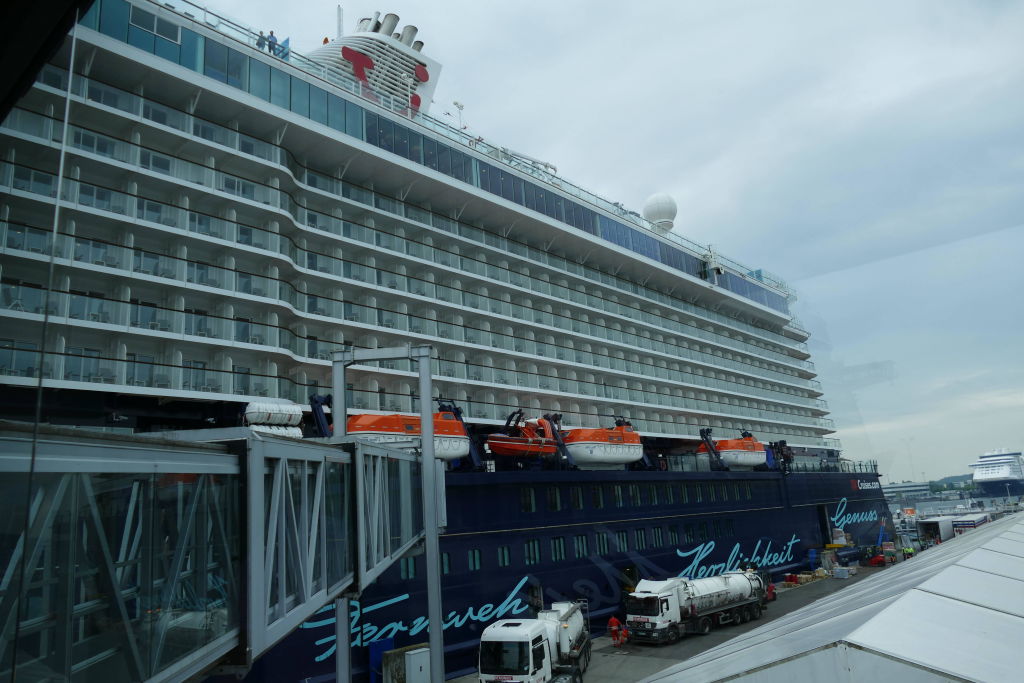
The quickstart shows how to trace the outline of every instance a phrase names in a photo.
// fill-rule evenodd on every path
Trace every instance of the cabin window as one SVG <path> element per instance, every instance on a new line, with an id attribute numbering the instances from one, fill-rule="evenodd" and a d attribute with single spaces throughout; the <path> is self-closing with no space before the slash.
<path id="1" fill-rule="evenodd" d="M 635 530 L 635 540 L 636 550 L 639 551 L 645 550 L 647 546 L 647 530 L 644 528 L 639 528 Z"/>
<path id="2" fill-rule="evenodd" d="M 561 496 L 559 487 L 553 486 L 548 488 L 548 509 L 551 511 L 560 511 L 562 508 Z"/>
<path id="3" fill-rule="evenodd" d="M 669 544 L 673 546 L 679 546 L 679 533 L 678 526 L 673 525 L 668 527 Z"/>
<path id="4" fill-rule="evenodd" d="M 596 551 L 598 555 L 607 555 L 609 552 L 608 532 L 597 532 L 595 537 L 596 543 Z"/>
<path id="5" fill-rule="evenodd" d="M 631 484 L 629 487 L 629 494 L 630 502 L 631 506 L 635 507 L 639 507 L 642 502 L 639 485 Z"/>
<path id="6" fill-rule="evenodd" d="M 521 504 L 521 511 L 527 513 L 532 513 L 536 511 L 536 504 L 535 491 L 531 486 L 520 490 Z"/>
<path id="7" fill-rule="evenodd" d="M 626 552 L 629 550 L 628 541 L 628 533 L 626 530 L 616 531 L 617 547 L 618 552 Z"/>
<path id="8" fill-rule="evenodd" d="M 619 508 L 623 507 L 624 503 L 623 494 L 623 490 L 621 485 L 613 485 L 613 498 L 615 507 Z"/>
<path id="9" fill-rule="evenodd" d="M 586 534 L 574 536 L 574 553 L 576 558 L 585 558 L 588 554 L 588 539 Z"/>
<path id="10" fill-rule="evenodd" d="M 662 501 L 666 504 L 673 504 L 673 490 L 672 486 L 664 483 L 661 487 L 661 497 Z"/>
<path id="11" fill-rule="evenodd" d="M 692 490 L 694 502 L 699 503 L 703 502 L 702 490 L 702 486 L 698 484 L 694 484 Z"/>
<path id="12" fill-rule="evenodd" d="M 564 537 L 555 537 L 551 539 L 551 557 L 552 561 L 560 561 L 565 559 L 565 546 Z"/>
<path id="13" fill-rule="evenodd" d="M 723 520 L 724 530 L 724 535 L 727 537 L 734 537 L 735 533 L 733 520 L 731 518 Z"/>
<path id="14" fill-rule="evenodd" d="M 745 484 L 746 490 L 746 497 L 747 501 L 752 499 L 752 494 L 751 485 L 749 482 Z"/>
<path id="15" fill-rule="evenodd" d="M 524 542 L 524 561 L 526 565 L 532 565 L 540 562 L 540 550 L 539 541 L 535 539 Z"/>
<path id="16" fill-rule="evenodd" d="M 415 578 L 416 573 L 415 568 L 415 557 L 408 557 L 400 559 L 400 573 L 401 579 L 406 580 Z"/>
<path id="17" fill-rule="evenodd" d="M 708 526 L 707 521 L 702 521 L 697 524 L 697 535 L 698 541 L 702 543 L 709 540 Z"/>
<path id="18" fill-rule="evenodd" d="M 604 488 L 600 485 L 594 485 L 592 488 L 592 504 L 595 509 L 603 509 L 605 504 L 604 501 Z"/>
<path id="19" fill-rule="evenodd" d="M 696 542 L 696 535 L 693 524 L 686 524 L 684 527 L 684 531 L 685 541 L 688 545 Z"/>
<path id="20" fill-rule="evenodd" d="M 738 501 L 741 500 L 741 486 L 738 482 L 734 484 L 734 499 Z"/>
<path id="21" fill-rule="evenodd" d="M 508 546 L 500 546 L 497 551 L 498 557 L 498 567 L 506 567 L 510 565 L 510 554 Z"/>
<path id="22" fill-rule="evenodd" d="M 656 485 L 650 484 L 652 485 L 648 485 L 648 500 L 649 504 L 653 506 L 658 504 L 658 493 Z"/>
<path id="23" fill-rule="evenodd" d="M 661 547 L 664 545 L 663 530 L 661 527 L 654 527 L 652 530 L 653 537 L 652 542 L 653 547 Z"/>
<path id="24" fill-rule="evenodd" d="M 712 521 L 712 528 L 713 538 L 718 539 L 722 537 L 722 528 L 721 521 L 717 519 Z"/>
<path id="25" fill-rule="evenodd" d="M 442 574 L 446 575 L 450 573 L 450 558 L 449 553 L 445 552 L 441 552 L 441 560 Z"/>
<path id="26" fill-rule="evenodd" d="M 682 483 L 679 487 L 679 495 L 680 503 L 685 504 L 689 503 L 688 485 Z"/>
<path id="27" fill-rule="evenodd" d="M 468 551 L 468 567 L 469 571 L 476 571 L 480 569 L 480 549 L 473 549 Z"/>
<path id="28" fill-rule="evenodd" d="M 710 484 L 705 484 L 704 486 L 706 494 L 707 502 L 715 502 L 715 489 L 714 485 Z"/>
<path id="29" fill-rule="evenodd" d="M 570 495 L 572 508 L 575 510 L 582 510 L 584 506 L 583 503 L 583 496 L 582 487 L 575 486 L 570 488 Z"/>
<path id="30" fill-rule="evenodd" d="M 722 483 L 723 484 L 719 484 L 719 489 L 720 499 L 723 501 L 728 501 L 728 490 L 726 484 Z"/>

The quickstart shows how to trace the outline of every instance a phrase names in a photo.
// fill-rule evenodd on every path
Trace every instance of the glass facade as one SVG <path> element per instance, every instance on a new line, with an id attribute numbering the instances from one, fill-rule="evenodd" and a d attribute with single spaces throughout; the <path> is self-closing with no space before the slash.
<path id="1" fill-rule="evenodd" d="M 106 326 L 89 348 L 87 364 L 67 345 L 14 353 L 4 371 L 16 376 L 230 395 L 280 397 L 303 403 L 329 383 L 328 360 L 333 349 L 420 338 L 440 345 L 434 371 L 472 418 L 501 420 L 515 407 L 564 412 L 568 423 L 597 427 L 607 413 L 624 414 L 643 432 L 695 435 L 698 426 L 753 430 L 761 438 L 828 447 L 832 425 L 804 345 L 775 329 L 738 319 L 511 238 L 494 226 L 457 221 L 441 206 L 421 206 L 338 177 L 336 172 L 303 163 L 289 148 L 197 114 L 157 89 L 132 93 L 102 68 L 87 78 L 50 65 L 40 76 L 35 95 L 55 101 L 72 79 L 75 102 L 67 139 L 74 158 L 61 189 L 70 221 L 52 240 L 47 226 L 16 210 L 0 226 L 0 246 L 27 259 L 24 267 L 4 270 L 3 301 L 9 311 L 57 316 L 68 326 Z M 650 258 L 661 259 L 669 245 L 508 171 L 372 111 L 267 62 L 168 20 L 119 0 L 97 2 L 82 24 L 160 55 L 158 39 L 176 45 L 179 64 L 311 119 Z M 0 185 L 20 196 L 53 199 L 58 187 L 55 172 L 15 153 L 0 168 Z M 60 143 L 62 122 L 31 102 L 14 110 L 2 127 L 19 145 Z M 412 411 L 418 404 L 408 380 L 385 377 L 353 387 L 354 408 Z M 52 250 L 72 268 L 66 281 L 47 295 L 30 259 Z M 703 261 L 681 250 L 673 266 L 702 278 Z M 181 349 L 156 348 L 161 332 L 181 336 Z M 137 182 L 122 183 L 114 168 L 131 169 Z M 126 278 L 124 292 L 103 285 L 113 277 Z M 141 119 L 139 134 L 127 133 Z"/>
<path id="2" fill-rule="evenodd" d="M 383 149 L 581 230 L 692 276 L 707 279 L 703 261 L 695 256 L 560 195 L 551 189 L 521 178 L 507 170 L 487 163 L 450 145 L 426 137 L 422 133 L 349 102 L 348 114 L 362 117 L 365 123 L 359 138 Z M 181 50 L 177 52 L 178 63 L 231 86 L 264 98 L 266 92 L 265 81 L 254 84 L 248 77 L 251 62 L 261 62 L 184 27 L 179 27 L 182 43 L 205 44 L 203 68 Z M 302 78 L 271 68 L 278 80 L 277 94 L 272 84 L 269 102 L 297 114 L 329 126 L 342 133 L 353 136 L 358 127 L 343 124 L 340 118 L 327 116 L 326 93 Z M 156 34 L 126 21 L 132 6 L 124 0 L 99 0 L 94 6 L 99 16 L 99 30 L 109 36 L 171 60 L 171 53 L 156 51 Z M 783 313 L 788 313 L 788 303 L 783 295 L 728 271 L 718 279 L 718 285 L 745 298 Z M 89 27 L 96 22 L 92 16 L 82 22 Z"/>

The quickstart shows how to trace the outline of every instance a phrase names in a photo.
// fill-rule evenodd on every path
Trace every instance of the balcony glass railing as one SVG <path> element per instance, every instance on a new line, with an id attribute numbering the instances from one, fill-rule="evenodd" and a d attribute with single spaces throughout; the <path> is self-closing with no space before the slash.
<path id="1" fill-rule="evenodd" d="M 194 134 L 234 150 L 286 166 L 296 179 L 312 187 L 401 215 L 468 237 L 478 242 L 506 241 L 482 230 L 466 226 L 395 199 L 341 182 L 302 166 L 284 149 L 211 122 L 197 119 L 185 113 L 120 90 L 102 83 L 78 76 L 75 81 L 77 94 L 92 101 L 108 105 L 184 132 Z M 601 278 L 607 284 L 687 311 L 692 314 L 762 337 L 769 337 L 783 346 L 794 347 L 806 352 L 806 345 L 792 340 L 780 334 L 671 298 L 664 294 L 580 265 L 553 254 L 523 246 L 520 255 L 554 268 L 560 273 L 590 274 L 589 279 Z M 39 80 L 48 84 L 65 83 L 66 73 L 51 65 L 46 68 Z M 634 317 L 641 313 L 641 308 L 623 307 L 621 314 Z M 777 357 L 786 362 L 793 362 L 793 358 L 783 353 Z M 39 122 L 32 122 L 33 128 L 41 131 L 45 129 Z M 763 349 L 755 353 L 778 353 Z M 314 222 L 307 222 L 312 227 L 320 227 Z"/>

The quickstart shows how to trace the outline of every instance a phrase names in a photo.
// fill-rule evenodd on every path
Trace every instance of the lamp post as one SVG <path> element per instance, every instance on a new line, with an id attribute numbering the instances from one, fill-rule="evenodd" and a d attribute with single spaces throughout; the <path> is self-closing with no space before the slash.
<path id="1" fill-rule="evenodd" d="M 463 124 L 462 113 L 465 105 L 457 101 L 453 101 L 453 105 L 454 105 L 458 112 L 459 124 L 459 128 L 460 132 L 464 127 Z"/>

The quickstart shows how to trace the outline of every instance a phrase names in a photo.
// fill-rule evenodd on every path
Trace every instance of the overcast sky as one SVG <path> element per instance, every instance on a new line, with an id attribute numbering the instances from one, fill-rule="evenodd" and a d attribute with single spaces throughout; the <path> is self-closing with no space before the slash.
<path id="1" fill-rule="evenodd" d="M 346 33 L 364 16 L 392 11 L 419 28 L 425 52 L 443 65 L 431 113 L 454 121 L 453 99 L 464 104 L 464 124 L 489 140 L 555 164 L 567 179 L 638 211 L 652 192 L 667 191 L 680 204 L 676 230 L 741 262 L 782 275 L 800 294 L 793 310 L 812 334 L 814 358 L 848 458 L 877 458 L 888 482 L 967 473 L 974 458 L 986 450 L 1024 447 L 1024 33 L 1024 2 L 675 2 L 394 0 L 387 6 L 360 0 L 343 3 Z M 334 32 L 336 2 L 210 0 L 210 7 L 291 40 L 293 50 L 308 51 Z"/>

